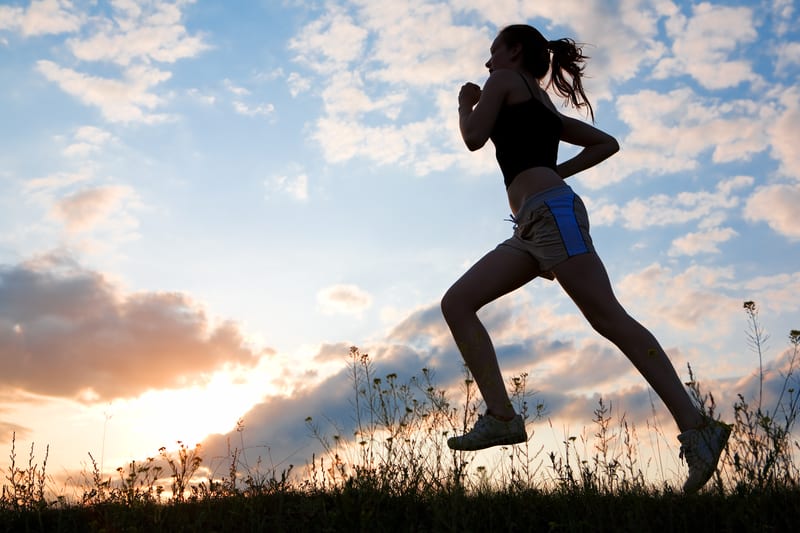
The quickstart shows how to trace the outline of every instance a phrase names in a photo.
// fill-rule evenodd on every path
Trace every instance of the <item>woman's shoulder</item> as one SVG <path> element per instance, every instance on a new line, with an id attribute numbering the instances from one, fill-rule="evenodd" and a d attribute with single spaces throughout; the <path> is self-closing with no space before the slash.
<path id="1" fill-rule="evenodd" d="M 487 83 L 493 83 L 514 86 L 521 83 L 523 79 L 521 75 L 518 71 L 511 69 L 496 69 L 491 72 L 489 78 L 487 79 Z"/>

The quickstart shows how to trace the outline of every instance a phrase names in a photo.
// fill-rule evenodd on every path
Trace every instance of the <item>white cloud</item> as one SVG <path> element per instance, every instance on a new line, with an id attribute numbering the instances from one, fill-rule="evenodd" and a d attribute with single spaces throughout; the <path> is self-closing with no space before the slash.
<path id="1" fill-rule="evenodd" d="M 111 2 L 112 15 L 91 17 L 88 37 L 75 37 L 67 40 L 66 45 L 75 58 L 87 63 L 111 63 L 121 68 L 121 77 L 97 76 L 88 68 L 82 68 L 83 72 L 62 66 L 50 60 L 39 60 L 36 65 L 37 70 L 49 80 L 57 83 L 62 90 L 72 95 L 85 104 L 98 107 L 106 119 L 112 122 L 134 122 L 155 123 L 170 119 L 169 115 L 152 113 L 154 109 L 164 104 L 164 99 L 152 90 L 171 77 L 171 72 L 158 69 L 153 63 L 171 63 L 184 58 L 193 57 L 209 47 L 201 37 L 189 35 L 181 22 L 182 15 L 181 8 L 192 1 L 184 0 L 173 2 L 154 0 L 146 3 Z M 71 6 L 71 2 L 58 2 L 62 7 Z"/>
<path id="2" fill-rule="evenodd" d="M 451 166 L 455 161 L 451 139 L 453 127 L 457 132 L 457 124 L 440 116 L 444 108 L 454 118 L 453 106 L 456 96 L 455 82 L 472 73 L 479 76 L 490 38 L 474 28 L 454 24 L 452 9 L 446 5 L 417 0 L 412 2 L 379 3 L 375 2 L 352 2 L 352 14 L 337 6 L 331 6 L 323 16 L 307 25 L 288 45 L 297 63 L 308 66 L 322 77 L 312 84 L 319 87 L 324 105 L 324 113 L 317 121 L 312 137 L 319 142 L 326 159 L 331 162 L 344 162 L 357 157 L 362 157 L 380 164 L 400 164 L 409 166 L 420 174 Z M 435 104 L 436 111 L 419 118 L 420 108 Z M 447 102 L 442 102 L 438 95 L 445 87 L 449 95 Z M 411 110 L 410 117 L 399 120 L 405 110 Z"/>
<path id="3" fill-rule="evenodd" d="M 800 224 L 798 224 L 798 205 L 800 205 L 800 183 L 792 184 L 778 184 L 765 186 L 756 190 L 748 200 L 744 210 L 746 220 L 757 222 L 762 221 L 767 223 L 773 230 L 791 240 L 796 241 L 800 240 Z"/>
<path id="4" fill-rule="evenodd" d="M 324 314 L 342 314 L 359 315 L 371 306 L 372 302 L 372 296 L 367 292 L 355 285 L 349 284 L 339 284 L 320 290 L 317 295 L 317 300 L 319 308 Z"/>
<path id="5" fill-rule="evenodd" d="M 800 90 L 796 87 L 787 88 L 779 87 L 781 101 L 783 109 L 775 120 L 769 131 L 772 151 L 773 156 L 780 162 L 780 173 L 800 182 L 800 150 L 797 149 L 798 129 L 800 122 Z"/>
<path id="6" fill-rule="evenodd" d="M 296 53 L 295 60 L 319 72 L 329 74 L 345 66 L 350 62 L 360 59 L 364 60 L 363 55 L 368 32 L 358 24 L 338 6 L 330 5 L 329 10 L 324 16 L 306 26 L 299 35 L 289 41 L 289 49 Z"/>
<path id="7" fill-rule="evenodd" d="M 212 95 L 203 94 L 198 88 L 192 88 L 187 91 L 187 93 L 189 96 L 202 103 L 208 105 L 213 105 L 216 101 L 216 96 Z"/>
<path id="8" fill-rule="evenodd" d="M 67 45 L 76 58 L 86 61 L 109 61 L 118 65 L 127 66 L 137 62 L 150 62 L 173 63 L 183 58 L 194 57 L 210 47 L 200 37 L 188 35 L 186 28 L 181 23 L 182 14 L 180 9 L 186 2 L 172 3 L 158 0 L 153 2 L 135 3 L 112 2 L 113 14 L 112 18 L 97 19 L 97 29 L 89 38 L 75 38 L 67 40 Z"/>
<path id="9" fill-rule="evenodd" d="M 706 230 L 713 229 L 712 225 L 721 223 L 725 216 L 725 212 L 739 206 L 741 202 L 738 191 L 751 187 L 755 181 L 750 176 L 739 176 L 720 182 L 714 191 L 679 192 L 673 195 L 660 194 L 645 198 L 636 198 L 619 207 L 607 204 L 600 200 L 591 202 L 592 211 L 601 213 L 595 224 L 609 224 L 619 220 L 628 229 L 642 229 L 653 226 L 663 226 L 681 224 L 697 220 L 701 221 L 701 225 L 711 217 L 713 221 L 711 226 L 707 223 L 702 227 Z"/>
<path id="10" fill-rule="evenodd" d="M 715 5 L 705 2 L 693 6 L 692 16 L 687 18 L 677 12 L 666 27 L 673 40 L 672 49 L 673 56 L 662 59 L 654 69 L 654 76 L 661 79 L 686 74 L 690 75 L 699 83 L 708 89 L 722 89 L 735 86 L 746 81 L 756 81 L 760 78 L 755 74 L 749 61 L 735 57 L 737 50 L 743 45 L 755 41 L 758 35 L 755 25 L 755 18 L 752 8 Z"/>
<path id="11" fill-rule="evenodd" d="M 796 27 L 796 18 L 794 14 L 794 0 L 772 0 L 772 12 L 774 13 L 776 20 L 775 30 L 778 35 L 782 35 L 789 31 L 792 27 Z"/>
<path id="12" fill-rule="evenodd" d="M 325 109 L 329 116 L 333 116 L 350 118 L 373 112 L 378 112 L 391 119 L 397 118 L 401 104 L 406 100 L 406 95 L 402 92 L 390 92 L 378 98 L 371 98 L 365 91 L 364 83 L 359 72 L 343 72 L 330 77 L 327 86 L 322 93 Z"/>
<path id="13" fill-rule="evenodd" d="M 725 242 L 738 235 L 736 231 L 731 228 L 725 227 L 723 228 L 714 228 L 703 231 L 690 233 L 682 237 L 673 240 L 672 245 L 668 253 L 671 256 L 679 256 L 684 255 L 693 256 L 702 253 L 719 253 L 718 244 Z"/>
<path id="14" fill-rule="evenodd" d="M 664 93 L 648 90 L 620 96 L 616 103 L 619 118 L 627 125 L 630 131 L 620 142 L 623 150 L 607 164 L 589 170 L 581 180 L 592 188 L 599 188 L 624 179 L 632 174 L 645 173 L 660 175 L 687 171 L 698 167 L 701 155 L 710 151 L 712 161 L 719 163 L 746 161 L 769 148 L 769 129 L 777 113 L 775 101 L 758 101 L 744 99 L 723 101 L 701 97 L 687 87 Z"/>
<path id="15" fill-rule="evenodd" d="M 0 6 L 0 29 L 8 29 L 20 32 L 24 37 L 75 32 L 80 29 L 83 22 L 83 17 L 76 13 L 72 2 L 68 0 L 32 0 L 27 8 L 11 6 Z"/>
<path id="16" fill-rule="evenodd" d="M 308 200 L 308 175 L 301 173 L 294 176 L 280 175 L 268 180 L 265 184 L 269 191 L 276 191 L 285 193 L 297 200 L 302 201 Z"/>
<path id="17" fill-rule="evenodd" d="M 85 157 L 93 153 L 98 151 L 113 138 L 109 132 L 93 126 L 84 126 L 77 129 L 74 136 L 74 141 L 64 149 L 63 154 L 69 157 Z"/>
<path id="18" fill-rule="evenodd" d="M 222 82 L 227 90 L 237 96 L 245 96 L 250 94 L 250 91 L 248 89 L 235 85 L 230 79 L 226 79 Z"/>
<path id="19" fill-rule="evenodd" d="M 59 172 L 39 178 L 28 180 L 23 184 L 23 193 L 34 198 L 49 197 L 59 190 L 71 187 L 76 184 L 83 183 L 92 180 L 94 176 L 93 172 L 88 169 L 84 169 L 74 172 Z"/>
<path id="20" fill-rule="evenodd" d="M 39 60 L 36 69 L 49 80 L 57 83 L 62 90 L 75 97 L 85 104 L 98 107 L 105 118 L 112 122 L 137 122 L 152 123 L 161 122 L 168 119 L 168 115 L 148 112 L 163 104 L 163 98 L 149 91 L 156 85 L 170 78 L 172 73 L 145 66 L 137 66 L 126 69 L 124 80 L 96 77 L 67 68 L 63 68 L 53 62 L 46 60 Z"/>
<path id="21" fill-rule="evenodd" d="M 291 72 L 287 78 L 287 84 L 289 85 L 290 93 L 293 97 L 295 97 L 300 94 L 309 90 L 312 85 L 312 80 L 296 72 Z"/>
<path id="22" fill-rule="evenodd" d="M 244 99 L 251 94 L 250 90 L 236 84 L 229 79 L 224 79 L 223 84 L 227 90 L 238 98 L 232 102 L 233 109 L 238 114 L 251 117 L 260 116 L 269 116 L 273 114 L 275 110 L 274 104 L 269 103 L 253 104 L 245 102 Z"/>
<path id="23" fill-rule="evenodd" d="M 784 42 L 777 45 L 775 53 L 776 58 L 775 65 L 775 73 L 777 77 L 782 77 L 786 75 L 784 71 L 793 66 L 800 65 L 800 42 L 794 41 L 792 42 Z"/>
<path id="24" fill-rule="evenodd" d="M 783 273 L 767 276 L 760 276 L 744 282 L 743 287 L 748 295 L 748 299 L 756 300 L 761 308 L 776 314 L 787 313 L 791 314 L 796 313 L 800 308 L 800 302 L 797 297 L 800 292 L 800 271 L 791 273 Z M 789 324 L 793 328 L 796 324 Z"/>
<path id="25" fill-rule="evenodd" d="M 236 113 L 247 116 L 269 116 L 275 111 L 274 105 L 268 103 L 266 104 L 250 105 L 240 101 L 234 101 L 233 106 Z"/>

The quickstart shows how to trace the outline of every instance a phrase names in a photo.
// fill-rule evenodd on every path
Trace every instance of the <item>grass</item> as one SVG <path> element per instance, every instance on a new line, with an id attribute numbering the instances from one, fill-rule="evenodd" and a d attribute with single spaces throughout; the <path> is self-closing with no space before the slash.
<path id="1" fill-rule="evenodd" d="M 83 531 L 609 531 L 791 531 L 800 519 L 800 472 L 794 459 L 799 446 L 793 435 L 800 398 L 795 367 L 800 346 L 800 331 L 792 331 L 776 397 L 772 398 L 761 388 L 754 398 L 739 397 L 733 406 L 734 432 L 716 475 L 700 495 L 683 496 L 662 473 L 660 483 L 645 475 L 652 465 L 641 456 L 636 428 L 600 399 L 590 428 L 578 436 L 565 436 L 560 450 L 546 450 L 528 443 L 500 449 L 497 461 L 487 467 L 476 453 L 450 451 L 444 444 L 446 437 L 472 426 L 481 407 L 472 378 L 465 373 L 457 404 L 437 385 L 434 373 L 427 368 L 404 383 L 395 373 L 377 377 L 371 357 L 352 347 L 348 357 L 353 393 L 351 431 L 338 421 L 308 419 L 304 422 L 323 450 L 302 469 L 277 469 L 260 461 L 251 467 L 243 458 L 245 426 L 239 422 L 241 448 L 233 446 L 223 464 L 205 466 L 202 447 L 179 444 L 175 452 L 162 448 L 156 456 L 118 468 L 116 477 L 106 477 L 92 457 L 90 471 L 82 473 L 75 496 L 56 495 L 46 471 L 48 447 L 39 463 L 32 444 L 25 461 L 18 457 L 14 438 L 0 497 L 0 531 L 74 532 Z M 508 380 L 513 402 L 529 423 L 543 418 L 547 410 L 528 389 L 526 373 Z M 771 370 L 762 366 L 766 337 L 753 302 L 743 305 L 749 321 L 748 343 L 759 359 L 759 384 L 763 386 Z M 689 391 L 708 416 L 716 416 L 717 407 L 713 395 L 705 393 L 690 367 Z M 661 428 L 648 422 L 648 435 L 663 439 Z"/>

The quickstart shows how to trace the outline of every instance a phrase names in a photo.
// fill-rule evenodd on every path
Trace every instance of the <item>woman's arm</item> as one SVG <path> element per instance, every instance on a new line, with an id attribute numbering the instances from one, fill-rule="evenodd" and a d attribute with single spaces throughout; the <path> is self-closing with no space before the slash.
<path id="1" fill-rule="evenodd" d="M 608 158 L 619 150 L 619 145 L 614 137 L 582 121 L 562 115 L 563 130 L 562 131 L 561 140 L 568 143 L 584 147 L 577 155 L 557 166 L 557 173 L 564 179 L 598 164 Z"/>
<path id="2" fill-rule="evenodd" d="M 492 73 L 486 82 L 482 91 L 478 86 L 472 83 L 468 83 L 462 86 L 459 96 L 459 124 L 462 137 L 468 149 L 472 152 L 483 147 L 489 138 L 499 112 L 502 107 L 515 75 L 513 71 L 507 70 L 497 70 Z"/>

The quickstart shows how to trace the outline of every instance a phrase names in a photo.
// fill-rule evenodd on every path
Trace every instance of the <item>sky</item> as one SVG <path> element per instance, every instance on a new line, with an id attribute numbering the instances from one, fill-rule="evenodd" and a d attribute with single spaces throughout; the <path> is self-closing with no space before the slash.
<path id="1" fill-rule="evenodd" d="M 770 338 L 765 348 L 766 390 L 774 393 L 788 364 L 790 329 L 800 329 L 800 227 L 795 220 L 800 198 L 800 83 L 800 7 L 792 0 L 723 1 L 609 0 L 538 2 L 511 0 L 267 0 L 239 2 L 216 0 L 3 0 L 0 4 L 0 369 L 0 445 L 49 451 L 48 469 L 55 476 L 74 476 L 93 457 L 108 471 L 177 443 L 203 443 L 209 455 L 222 454 L 228 436 L 270 452 L 276 463 L 302 465 L 318 448 L 303 422 L 308 415 L 352 424 L 347 358 L 350 345 L 370 354 L 380 371 L 407 379 L 425 367 L 435 370 L 438 383 L 458 395 L 462 363 L 439 310 L 440 296 L 470 265 L 512 233 L 503 183 L 491 145 L 470 154 L 458 134 L 457 93 L 464 82 L 485 83 L 489 45 L 502 26 L 522 22 L 534 25 L 549 39 L 573 37 L 590 57 L 585 84 L 599 127 L 617 137 L 622 149 L 612 159 L 567 181 L 588 205 L 594 242 L 624 307 L 658 336 L 684 381 L 688 362 L 727 416 L 738 393 L 753 396 L 759 360 L 747 343 L 748 322 L 741 303 L 753 299 Z M 654 415 L 669 434 L 678 433 L 660 402 L 652 413 L 646 383 L 612 345 L 593 332 L 555 282 L 538 280 L 481 310 L 507 376 L 525 371 L 557 434 L 588 426 L 599 396 L 643 430 Z M 548 423 L 530 426 L 548 446 Z M 561 145 L 560 161 L 576 151 Z M 565 106 L 564 114 L 587 118 Z"/>

